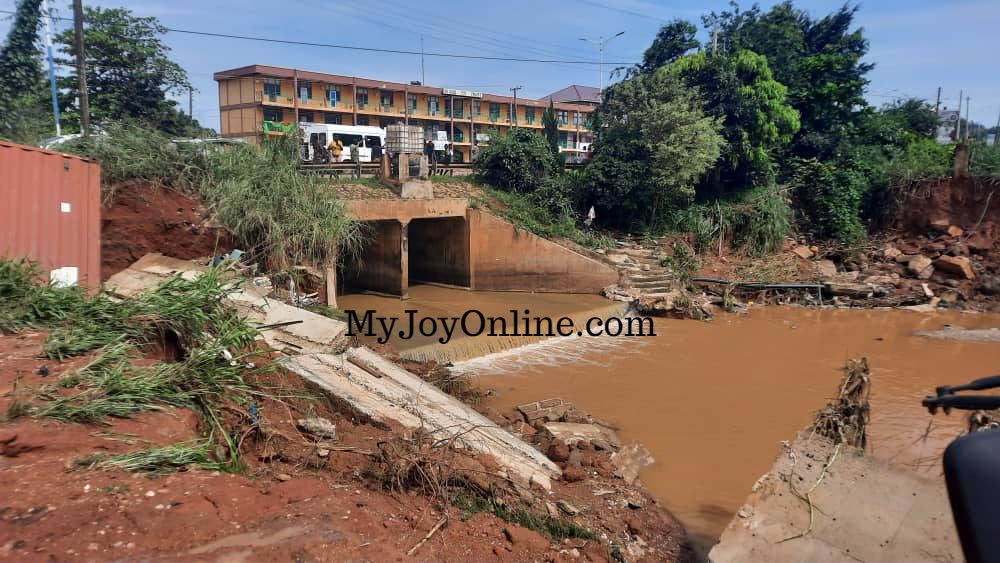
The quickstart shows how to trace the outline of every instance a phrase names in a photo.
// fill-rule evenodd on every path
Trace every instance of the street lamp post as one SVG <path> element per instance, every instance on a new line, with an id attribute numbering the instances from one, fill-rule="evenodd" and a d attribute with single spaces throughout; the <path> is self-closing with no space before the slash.
<path id="1" fill-rule="evenodd" d="M 608 38 L 602 36 L 596 39 L 584 38 L 580 38 L 580 40 L 588 42 L 598 46 L 600 53 L 600 94 L 603 95 L 604 83 L 604 53 L 606 45 L 609 41 L 622 35 L 626 32 L 622 31 Z"/>

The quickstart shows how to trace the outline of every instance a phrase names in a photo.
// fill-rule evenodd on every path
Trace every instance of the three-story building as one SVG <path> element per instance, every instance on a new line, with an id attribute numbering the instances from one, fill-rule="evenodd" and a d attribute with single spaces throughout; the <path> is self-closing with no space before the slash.
<path id="1" fill-rule="evenodd" d="M 214 73 L 214 79 L 219 83 L 220 131 L 222 136 L 256 142 L 264 135 L 280 134 L 300 122 L 381 126 L 403 121 L 424 127 L 427 139 L 436 137 L 438 131 L 445 131 L 453 146 L 455 159 L 460 162 L 470 160 L 473 146 L 488 143 L 490 133 L 495 130 L 502 135 L 513 126 L 542 130 L 542 113 L 549 106 L 549 99 L 530 100 L 475 91 L 427 86 L 417 83 L 407 84 L 263 65 L 251 65 Z M 592 138 L 590 119 L 595 105 L 583 103 L 569 103 L 554 101 L 554 107 L 558 122 L 560 149 L 572 163 L 585 160 Z"/>

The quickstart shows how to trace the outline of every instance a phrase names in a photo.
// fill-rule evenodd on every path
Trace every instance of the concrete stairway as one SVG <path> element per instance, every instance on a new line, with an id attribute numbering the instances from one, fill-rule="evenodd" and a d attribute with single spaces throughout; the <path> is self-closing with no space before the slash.
<path id="1" fill-rule="evenodd" d="M 624 288 L 634 288 L 640 295 L 653 296 L 669 292 L 674 286 L 676 278 L 671 270 L 661 265 L 662 256 L 655 249 L 631 248 L 611 250 L 605 254 L 605 260 L 616 265 L 620 273 L 620 285 Z"/>

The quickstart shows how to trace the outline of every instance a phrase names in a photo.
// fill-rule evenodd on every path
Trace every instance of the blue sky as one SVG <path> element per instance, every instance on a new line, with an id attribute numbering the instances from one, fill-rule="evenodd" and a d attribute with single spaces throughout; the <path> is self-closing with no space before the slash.
<path id="1" fill-rule="evenodd" d="M 279 3 L 253 0 L 84 0 L 85 5 L 127 6 L 139 15 L 157 16 L 167 27 L 304 41 L 420 51 L 434 52 L 549 59 L 598 61 L 597 48 L 578 39 L 627 32 L 609 44 L 605 57 L 608 62 L 637 62 L 662 23 L 674 17 L 687 18 L 701 27 L 699 16 L 708 11 L 726 9 L 726 0 L 558 0 L 550 1 L 508 0 L 494 3 L 441 0 L 421 4 L 399 0 L 336 1 L 328 0 L 285 0 Z M 997 39 L 1000 32 L 1000 3 L 996 0 L 933 1 L 929 0 L 870 0 L 862 4 L 857 20 L 870 42 L 869 60 L 876 63 L 868 93 L 870 102 L 879 106 L 897 97 L 917 96 L 933 100 L 940 85 L 944 106 L 956 107 L 960 88 L 970 97 L 972 119 L 993 126 L 1000 111 L 1000 65 L 997 61 Z M 255 63 L 268 64 L 404 82 L 421 79 L 420 56 L 380 54 L 213 38 L 170 33 L 164 38 L 173 50 L 173 58 L 188 71 L 195 86 L 194 114 L 203 124 L 218 129 L 217 87 L 211 77 L 214 71 Z M 511 86 L 523 86 L 518 96 L 538 98 L 572 83 L 598 86 L 599 72 L 597 65 L 578 65 L 474 61 L 428 56 L 424 64 L 426 84 L 507 94 Z M 795 3 L 817 17 L 840 7 L 841 0 L 802 0 Z M 52 0 L 62 16 L 72 15 L 68 1 Z M 6 16 L 0 22 L 0 36 L 6 36 L 10 23 Z M 0 0 L 0 9 L 12 10 L 16 0 Z M 765 9 L 775 2 L 763 1 Z"/>

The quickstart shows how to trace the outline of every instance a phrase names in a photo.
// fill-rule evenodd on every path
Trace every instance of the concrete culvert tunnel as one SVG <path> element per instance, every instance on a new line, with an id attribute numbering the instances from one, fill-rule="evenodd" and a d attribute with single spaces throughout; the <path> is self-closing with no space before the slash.
<path id="1" fill-rule="evenodd" d="M 396 220 L 364 221 L 366 237 L 358 257 L 347 259 L 342 267 L 338 289 L 343 293 L 368 291 L 406 297 L 411 283 L 436 283 L 469 288 L 471 280 L 468 224 L 465 217 L 415 218 L 407 222 Z"/>
<path id="2" fill-rule="evenodd" d="M 425 282 L 437 283 L 468 288 L 471 284 L 470 257 L 468 223 L 464 217 L 446 217 L 442 218 L 415 219 L 410 221 L 408 230 L 409 268 L 408 277 L 411 284 Z"/>

